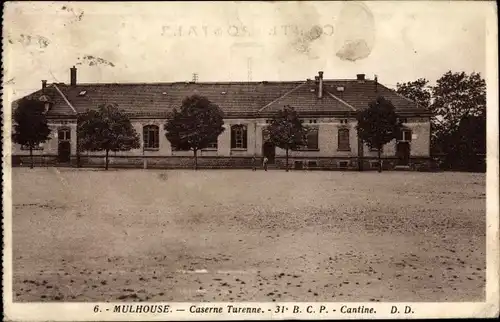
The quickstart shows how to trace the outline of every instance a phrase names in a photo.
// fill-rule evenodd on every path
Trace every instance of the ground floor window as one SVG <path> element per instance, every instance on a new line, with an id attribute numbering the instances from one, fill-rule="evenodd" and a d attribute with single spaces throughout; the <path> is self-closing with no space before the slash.
<path id="1" fill-rule="evenodd" d="M 144 148 L 147 149 L 158 149 L 159 147 L 159 127 L 155 125 L 146 125 L 148 126 L 144 126 L 143 130 Z"/>
<path id="2" fill-rule="evenodd" d="M 403 141 L 410 142 L 412 138 L 412 134 L 411 130 L 408 129 L 404 129 L 400 131 L 397 139 L 399 140 L 397 141 Z"/>
<path id="3" fill-rule="evenodd" d="M 338 150 L 341 151 L 350 151 L 349 133 L 349 129 L 348 129 L 343 128 L 338 130 Z"/>
<path id="4" fill-rule="evenodd" d="M 231 126 L 231 148 L 234 149 L 246 149 L 247 147 L 247 129 L 245 125 L 235 125 Z"/>
<path id="5" fill-rule="evenodd" d="M 58 130 L 58 140 L 61 141 L 69 141 L 71 138 L 71 133 L 70 129 L 66 128 L 62 128 Z"/>
<path id="6" fill-rule="evenodd" d="M 311 150 L 318 150 L 319 148 L 318 132 L 319 132 L 318 128 L 314 127 L 308 127 L 307 132 L 305 146 L 300 149 Z"/>

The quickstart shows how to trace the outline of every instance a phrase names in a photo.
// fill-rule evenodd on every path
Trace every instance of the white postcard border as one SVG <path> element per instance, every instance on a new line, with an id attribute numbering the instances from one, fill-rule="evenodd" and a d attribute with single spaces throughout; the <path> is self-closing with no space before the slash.
<path id="1" fill-rule="evenodd" d="M 131 302 L 111 303 L 98 302 L 92 303 L 13 303 L 12 282 L 12 245 L 11 152 L 11 118 L 10 103 L 12 95 L 9 86 L 4 84 L 3 97 L 3 178 L 3 230 L 4 236 L 3 269 L 3 300 L 5 321 L 90 321 L 95 320 L 106 321 L 113 320 L 117 321 L 162 320 L 222 320 L 247 319 L 251 320 L 264 319 L 335 319 L 428 318 L 496 317 L 499 313 L 499 269 L 500 265 L 499 228 L 499 164 L 498 109 L 499 105 L 498 94 L 498 37 L 497 20 L 495 3 L 491 2 L 492 8 L 488 13 L 486 37 L 487 50 L 486 54 L 487 72 L 485 76 L 487 84 L 487 132 L 488 136 L 487 151 L 486 197 L 487 201 L 487 225 L 486 302 L 434 302 L 430 303 L 414 302 L 393 303 L 389 302 L 366 302 L 354 303 L 330 302 L 326 303 L 312 302 L 290 302 L 286 303 L 270 302 L 262 302 L 180 303 L 176 302 L 164 303 Z M 154 314 L 142 313 L 113 313 L 115 305 L 151 306 L 158 305 L 162 306 L 169 305 L 169 313 Z M 189 308 L 193 305 L 210 307 L 221 306 L 225 313 L 215 314 L 210 313 L 204 314 L 189 313 Z M 232 314 L 227 313 L 228 304 L 237 307 L 259 307 L 265 312 Z M 355 307 L 361 306 L 373 308 L 377 313 L 355 314 L 341 313 L 342 306 Z M 274 313 L 277 306 L 289 307 L 289 310 L 283 313 Z M 401 311 L 397 314 L 390 314 L 393 306 L 398 307 Z M 302 313 L 293 313 L 294 306 L 299 306 Z M 409 306 L 414 313 L 404 313 L 405 306 Z M 308 306 L 316 313 L 307 313 Z M 3 57 L 9 56 L 9 52 L 3 51 Z M 320 313 L 323 305 L 327 312 Z"/>

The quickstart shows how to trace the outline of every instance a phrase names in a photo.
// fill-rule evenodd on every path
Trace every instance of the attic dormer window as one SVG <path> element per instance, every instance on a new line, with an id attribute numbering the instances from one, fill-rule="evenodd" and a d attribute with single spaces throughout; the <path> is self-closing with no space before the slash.
<path id="1" fill-rule="evenodd" d="M 78 93 L 80 94 L 77 95 L 81 96 L 85 96 L 87 92 L 87 91 L 84 90 Z"/>
<path id="2" fill-rule="evenodd" d="M 337 87 L 337 91 L 340 92 L 342 92 L 346 89 L 342 86 L 338 86 L 340 87 Z"/>

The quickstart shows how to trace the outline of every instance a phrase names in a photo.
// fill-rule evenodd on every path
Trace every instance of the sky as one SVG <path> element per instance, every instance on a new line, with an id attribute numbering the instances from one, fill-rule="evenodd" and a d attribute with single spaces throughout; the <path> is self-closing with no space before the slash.
<path id="1" fill-rule="evenodd" d="M 40 88 L 42 78 L 52 82 L 69 82 L 69 70 L 74 64 L 78 69 L 78 82 L 85 83 L 99 82 L 110 83 L 160 82 L 191 81 L 195 72 L 199 81 L 277 81 L 313 79 L 321 69 L 326 79 L 352 79 L 362 72 L 371 80 L 377 74 L 379 82 L 389 86 L 423 77 L 433 82 L 448 70 L 486 73 L 487 23 L 496 9 L 494 2 L 413 1 L 317 2 L 139 2 L 45 2 L 7 3 L 4 8 L 4 79 L 4 89 L 12 91 L 13 98 L 18 98 Z"/>

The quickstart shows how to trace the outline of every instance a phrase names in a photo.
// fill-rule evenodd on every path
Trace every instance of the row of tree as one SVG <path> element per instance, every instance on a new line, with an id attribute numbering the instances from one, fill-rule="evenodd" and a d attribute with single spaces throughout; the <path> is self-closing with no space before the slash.
<path id="1" fill-rule="evenodd" d="M 193 95 L 183 101 L 180 111 L 174 109 L 164 125 L 166 137 L 174 149 L 189 150 L 194 151 L 195 169 L 197 169 L 197 152 L 216 140 L 224 130 L 223 124 L 223 113 L 218 106 L 203 96 Z M 77 125 L 77 151 L 105 151 L 105 169 L 108 169 L 109 159 L 109 152 L 126 151 L 140 147 L 140 139 L 129 119 L 116 105 L 109 104 L 99 106 L 98 110 L 90 110 L 78 116 Z M 394 107 L 391 102 L 381 97 L 369 105 L 369 108 L 358 114 L 358 132 L 363 141 L 367 143 L 370 147 L 378 150 L 380 160 L 380 152 L 383 146 L 395 138 L 401 126 L 398 120 Z M 15 112 L 14 119 L 16 123 L 13 138 L 14 142 L 30 147 L 31 167 L 33 167 L 33 148 L 40 143 L 50 139 L 50 132 L 44 112 L 44 104 L 36 100 L 22 100 Z M 289 151 L 298 149 L 306 145 L 309 128 L 304 125 L 297 112 L 293 107 L 285 106 L 271 121 L 266 129 L 269 141 L 274 145 L 286 151 L 286 171 L 288 171 Z"/>
<path id="2" fill-rule="evenodd" d="M 477 157 L 485 154 L 486 140 L 486 130 L 485 81 L 477 74 L 454 73 L 448 72 L 439 79 L 436 86 L 429 86 L 429 81 L 422 79 L 397 85 L 398 92 L 432 111 L 434 115 L 432 119 L 432 149 L 445 155 L 445 164 L 450 168 L 468 169 L 477 163 Z M 216 140 L 224 130 L 223 113 L 218 106 L 203 96 L 193 95 L 183 100 L 180 110 L 174 109 L 164 125 L 166 136 L 174 149 L 194 151 L 195 169 L 197 168 L 197 152 Z M 97 110 L 90 110 L 79 115 L 77 122 L 77 151 L 105 151 L 105 168 L 108 169 L 109 152 L 126 151 L 140 147 L 139 137 L 126 114 L 113 104 L 100 105 Z M 359 138 L 372 149 L 378 150 L 379 170 L 382 171 L 381 152 L 384 145 L 397 138 L 402 126 L 392 102 L 380 96 L 356 116 L 358 123 L 357 128 Z M 37 100 L 22 99 L 14 113 L 14 124 L 13 142 L 29 147 L 31 159 L 31 167 L 33 167 L 33 150 L 37 145 L 50 139 L 50 132 L 45 115 L 45 104 Z M 289 152 L 307 144 L 308 127 L 304 125 L 297 112 L 293 107 L 285 106 L 272 120 L 267 129 L 270 143 L 286 151 L 286 170 L 288 171 L 288 160 Z"/>
<path id="3" fill-rule="evenodd" d="M 459 170 L 484 170 L 486 149 L 486 81 L 477 73 L 467 74 L 463 72 L 455 73 L 449 71 L 437 80 L 436 84 L 431 86 L 428 80 L 423 78 L 409 82 L 397 84 L 397 92 L 415 101 L 421 106 L 431 111 L 433 115 L 431 119 L 431 155 L 440 156 L 445 168 Z"/>
<path id="4" fill-rule="evenodd" d="M 105 169 L 108 170 L 109 160 L 109 152 L 127 151 L 140 147 L 140 136 L 132 125 L 128 116 L 114 104 L 104 104 L 99 106 L 97 110 L 89 110 L 77 116 L 77 152 L 90 151 L 105 151 Z M 223 122 L 223 114 L 219 107 L 211 102 L 205 97 L 194 95 L 183 100 L 180 111 L 174 109 L 164 125 L 166 136 L 174 149 L 193 150 L 197 161 L 197 151 L 207 147 L 212 142 L 224 131 Z M 51 131 L 48 125 L 45 113 L 45 103 L 34 99 L 22 99 L 14 112 L 14 131 L 12 137 L 14 142 L 29 148 L 31 163 L 33 169 L 33 151 L 39 144 L 49 140 Z"/>

